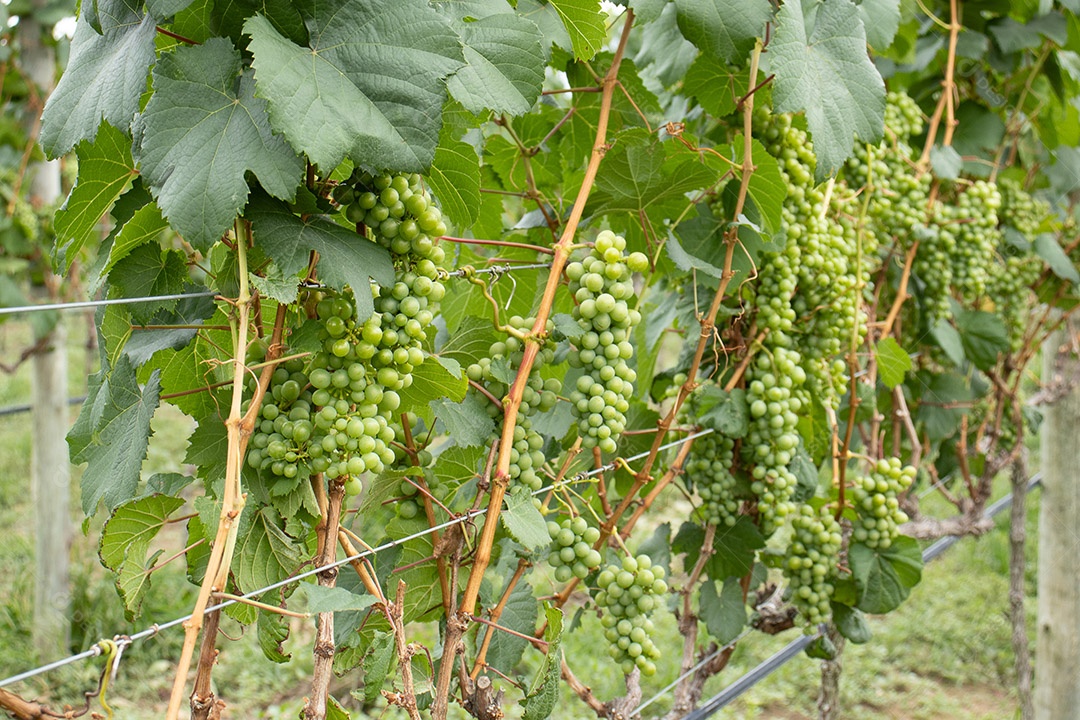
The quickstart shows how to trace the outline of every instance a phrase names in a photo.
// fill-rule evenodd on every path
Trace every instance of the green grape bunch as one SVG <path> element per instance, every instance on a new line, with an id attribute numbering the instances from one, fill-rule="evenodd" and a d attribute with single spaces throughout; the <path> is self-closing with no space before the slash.
<path id="1" fill-rule="evenodd" d="M 592 547 L 600 538 L 600 529 L 590 526 L 585 518 L 579 515 L 573 518 L 566 518 L 560 523 L 549 521 L 547 526 L 552 542 L 548 560 L 555 571 L 555 579 L 559 582 L 566 582 L 575 577 L 583 579 L 602 564 L 602 558 L 600 552 Z"/>
<path id="2" fill-rule="evenodd" d="M 509 477 L 532 491 L 540 490 L 543 482 L 541 469 L 546 459 L 542 451 L 544 444 L 544 437 L 532 428 L 532 417 L 539 413 L 546 413 L 554 408 L 562 388 L 561 381 L 556 378 L 543 379 L 540 368 L 554 361 L 554 349 L 545 342 L 538 353 L 523 392 L 510 455 Z M 524 344 L 517 334 L 512 334 L 505 339 L 491 344 L 487 357 L 483 357 L 467 368 L 467 375 L 472 382 L 480 384 L 495 398 L 502 398 L 509 392 L 509 385 L 504 381 L 515 375 L 524 355 Z M 531 329 L 536 319 L 531 317 L 512 316 L 509 320 L 509 327 L 518 333 L 524 333 Z M 503 411 L 501 404 L 487 403 L 486 408 L 492 419 L 497 419 Z M 549 330 L 554 327 L 549 321 Z"/>
<path id="3" fill-rule="evenodd" d="M 793 534 L 783 560 L 782 571 L 789 582 L 790 600 L 807 623 L 808 630 L 831 618 L 830 600 L 835 590 L 834 582 L 837 575 L 837 564 L 843 539 L 841 527 L 826 505 L 816 509 L 812 505 L 805 504 L 800 506 L 791 518 Z"/>
<path id="4" fill-rule="evenodd" d="M 660 652 L 651 639 L 655 629 L 649 615 L 661 604 L 668 589 L 662 567 L 654 566 L 647 555 L 625 556 L 621 563 L 611 565 L 601 572 L 597 579 L 599 590 L 594 599 L 603 612 L 600 622 L 605 630 L 605 637 L 610 644 L 609 654 L 628 675 L 636 666 L 645 677 L 656 673 L 655 661 L 660 658 Z"/>
<path id="5" fill-rule="evenodd" d="M 916 475 L 916 469 L 911 466 L 903 466 L 898 458 L 893 457 L 877 461 L 868 475 L 856 478 L 851 486 L 851 502 L 858 516 L 852 535 L 853 540 L 873 549 L 888 549 L 899 535 L 898 527 L 909 520 L 900 506 L 898 496 L 910 487 Z"/>
<path id="6" fill-rule="evenodd" d="M 641 313 L 629 305 L 634 293 L 632 273 L 646 271 L 649 265 L 647 256 L 639 252 L 625 255 L 626 239 L 606 230 L 599 234 L 590 252 L 584 258 L 567 264 L 566 272 L 576 303 L 573 315 L 583 333 L 570 339 L 576 349 L 570 356 L 571 365 L 585 369 L 570 397 L 583 446 L 587 448 L 598 447 L 604 452 L 615 452 L 618 438 L 624 430 L 636 373 L 629 363 L 635 355 L 631 340 L 633 329 L 641 320 Z"/>

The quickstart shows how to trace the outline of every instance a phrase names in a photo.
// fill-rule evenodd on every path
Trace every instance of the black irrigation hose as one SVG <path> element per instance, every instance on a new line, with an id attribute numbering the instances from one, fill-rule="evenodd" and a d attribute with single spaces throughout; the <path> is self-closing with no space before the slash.
<path id="1" fill-rule="evenodd" d="M 821 636 L 820 632 L 813 635 L 804 635 L 793 641 L 734 682 L 690 714 L 684 716 L 683 720 L 703 720 L 712 716 L 797 655 Z M 938 540 L 925 549 L 922 555 L 924 564 L 936 558 L 959 541 L 964 536 L 947 536 Z M 1012 502 L 1011 492 L 992 504 L 984 512 L 984 517 L 992 518 L 1010 506 Z M 1036 473 L 1029 482 L 1028 487 L 1029 491 L 1041 485 L 1041 473 Z"/>

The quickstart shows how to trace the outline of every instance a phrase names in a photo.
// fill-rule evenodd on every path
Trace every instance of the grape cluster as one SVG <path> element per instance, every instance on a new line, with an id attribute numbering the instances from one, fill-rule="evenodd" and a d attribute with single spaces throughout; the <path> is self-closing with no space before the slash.
<path id="1" fill-rule="evenodd" d="M 732 471 L 735 441 L 717 431 L 709 435 L 697 438 L 694 442 L 684 467 L 687 478 L 703 501 L 703 509 L 707 524 L 733 526 L 737 522 L 740 500 L 736 495 L 736 481 Z"/>
<path id="2" fill-rule="evenodd" d="M 796 427 L 804 402 L 798 390 L 806 381 L 806 373 L 800 365 L 799 353 L 778 346 L 770 353 L 761 351 L 747 369 L 747 398 L 751 419 L 749 431 L 743 445 L 744 456 L 753 464 L 751 489 L 758 499 L 758 511 L 762 519 L 763 528 L 768 534 L 784 523 L 784 518 L 795 508 L 791 499 L 796 489 L 797 479 L 788 468 L 800 443 L 800 436 Z"/>
<path id="3" fill-rule="evenodd" d="M 306 366 L 299 360 L 290 361 L 273 373 L 268 400 L 260 409 L 260 423 L 253 434 L 247 462 L 267 480 L 273 480 L 271 495 L 285 494 L 312 473 L 352 478 L 366 472 L 381 472 L 398 460 L 392 444 L 398 434 L 396 412 L 401 405 L 400 390 L 411 386 L 414 371 L 424 360 L 423 344 L 445 290 L 439 279 L 444 254 L 428 234 L 444 235 L 446 229 L 439 213 L 417 175 L 387 174 L 376 176 L 358 172 L 334 194 L 352 221 L 366 223 L 378 243 L 389 249 L 396 273 L 394 285 L 353 288 L 353 292 L 372 293 L 374 313 L 363 322 L 356 320 L 354 304 L 347 296 L 321 298 L 315 306 L 321 347 Z M 357 219 L 361 208 L 365 217 Z"/>
<path id="4" fill-rule="evenodd" d="M 922 111 L 916 102 L 905 93 L 895 91 L 887 93 L 884 120 L 885 127 L 898 139 L 907 140 L 922 133 L 924 122 Z"/>
<path id="5" fill-rule="evenodd" d="M 549 562 L 555 570 L 555 577 L 558 582 L 567 582 L 573 577 L 583 579 L 592 571 L 599 567 L 602 561 L 601 553 L 592 547 L 600 537 L 600 529 L 590 526 L 584 516 L 564 519 L 561 524 L 551 521 L 547 525 L 552 542 Z"/>
<path id="6" fill-rule="evenodd" d="M 554 360 L 554 349 L 545 343 L 537 354 L 523 393 L 514 434 L 514 445 L 510 452 L 509 477 L 520 485 L 534 491 L 541 489 L 543 478 L 540 471 L 545 461 L 543 452 L 544 438 L 532 428 L 532 417 L 538 413 L 549 412 L 555 405 L 563 385 L 557 378 L 542 379 L 541 368 Z M 496 398 L 505 397 L 524 356 L 524 342 L 516 335 L 511 335 L 504 340 L 495 342 L 490 346 L 488 355 L 468 367 L 467 374 L 472 382 L 480 383 Z M 520 333 L 530 331 L 536 319 L 513 316 L 509 320 L 510 328 Z M 488 403 L 487 410 L 492 417 L 497 419 L 502 412 L 502 406 Z"/>
<path id="7" fill-rule="evenodd" d="M 982 180 L 977 180 L 957 196 L 955 203 L 947 205 L 948 212 L 942 214 L 955 222 L 944 229 L 955 235 L 953 262 L 954 285 L 963 301 L 974 303 L 984 295 L 989 277 L 990 268 L 995 264 L 996 253 L 1002 235 L 998 229 L 998 210 L 1003 202 L 995 184 Z"/>
<path id="8" fill-rule="evenodd" d="M 831 618 L 830 600 L 834 591 L 833 581 L 836 576 L 836 566 L 842 543 L 842 532 L 839 524 L 825 505 L 817 509 L 810 505 L 802 505 L 792 517 L 793 534 L 783 561 L 783 572 L 790 582 L 791 600 L 811 628 Z"/>
<path id="9" fill-rule="evenodd" d="M 1003 234 L 1002 251 L 1005 255 L 1004 261 L 995 263 L 990 267 L 987 294 L 993 303 L 995 311 L 1004 323 L 1011 347 L 1014 352 L 1022 347 L 1025 335 L 1028 331 L 1027 322 L 1028 313 L 1036 299 L 1032 290 L 1042 270 L 1043 262 L 1032 248 L 1043 222 L 1050 213 L 1049 204 L 1034 198 L 1012 179 L 1002 179 L 997 183 L 1002 202 L 998 215 Z"/>
<path id="10" fill-rule="evenodd" d="M 908 517 L 899 506 L 898 495 L 911 486 L 917 472 L 913 466 L 902 466 L 898 458 L 893 457 L 878 461 L 867 476 L 855 479 L 851 489 L 851 502 L 858 516 L 853 531 L 853 539 L 871 548 L 887 549 L 898 535 L 898 526 L 906 522 Z"/>
<path id="11" fill-rule="evenodd" d="M 358 170 L 353 173 L 348 182 L 341 185 L 335 190 L 335 200 L 345 208 L 345 215 L 349 222 L 366 225 L 377 237 L 399 241 L 393 249 L 396 254 L 405 255 L 415 238 L 423 235 L 436 238 L 446 234 L 447 229 L 440 210 L 432 202 L 418 174 L 386 173 L 376 175 Z"/>
<path id="12" fill-rule="evenodd" d="M 605 452 L 615 452 L 617 439 L 624 430 L 636 373 L 627 363 L 633 358 L 634 350 L 631 340 L 633 329 L 641 319 L 640 313 L 628 305 L 634 291 L 630 274 L 648 269 L 648 258 L 640 252 L 625 254 L 625 238 L 603 230 L 597 237 L 593 248 L 584 259 L 567 264 L 566 271 L 576 302 L 573 315 L 582 331 L 581 335 L 571 338 L 576 350 L 570 356 L 571 365 L 585 369 L 570 397 L 584 448 L 598 447 Z"/>
<path id="13" fill-rule="evenodd" d="M 600 589 L 595 598 L 598 606 L 605 611 L 600 621 L 605 629 L 605 637 L 611 644 L 609 654 L 621 667 L 624 673 L 629 674 L 636 666 L 645 677 L 656 673 L 655 660 L 659 659 L 660 653 L 650 638 L 654 631 L 649 615 L 661 603 L 667 588 L 662 567 L 652 565 L 651 559 L 644 554 L 636 557 L 624 557 L 620 565 L 611 565 L 599 574 L 597 581 Z"/>

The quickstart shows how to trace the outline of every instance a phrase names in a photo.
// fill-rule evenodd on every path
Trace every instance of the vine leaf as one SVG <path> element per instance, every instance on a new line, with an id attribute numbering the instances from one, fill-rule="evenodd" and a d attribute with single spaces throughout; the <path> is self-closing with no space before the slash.
<path id="1" fill-rule="evenodd" d="M 1044 260 L 1054 274 L 1063 280 L 1073 283 L 1080 283 L 1080 274 L 1053 235 L 1045 233 L 1036 237 L 1033 245 L 1035 253 Z"/>
<path id="2" fill-rule="evenodd" d="M 244 24 L 244 32 L 250 36 L 259 95 L 268 99 L 273 127 L 283 133 L 295 149 L 323 168 L 335 168 L 347 154 L 367 167 L 422 172 L 430 165 L 437 141 L 445 95 L 445 78 L 463 66 L 463 52 L 458 38 L 442 15 L 422 0 L 334 0 L 318 3 L 310 1 L 299 3 L 310 33 L 310 47 L 301 47 L 281 35 L 266 17 L 255 15 Z"/>
<path id="3" fill-rule="evenodd" d="M 994 366 L 1000 353 L 1008 352 L 1009 344 L 1005 329 L 1000 320 L 992 313 L 975 310 L 962 310 L 956 314 L 956 322 L 965 355 L 979 370 L 989 370 Z"/>
<path id="4" fill-rule="evenodd" d="M 808 37 L 803 7 L 808 1 L 785 3 L 778 12 L 775 35 L 770 43 L 771 70 L 775 75 L 773 94 L 775 112 L 805 112 L 817 159 L 816 173 L 819 181 L 836 171 L 851 154 L 855 136 L 875 145 L 882 138 L 885 100 L 885 87 L 880 75 L 867 55 L 865 31 L 856 7 L 847 0 L 817 4 L 816 21 Z"/>
<path id="5" fill-rule="evenodd" d="M 523 491 L 506 494 L 506 509 L 500 514 L 500 518 L 510 534 L 529 550 L 534 551 L 550 544 L 551 540 L 544 518 L 533 504 L 533 498 L 530 492 Z"/>
<path id="6" fill-rule="evenodd" d="M 363 696 L 366 701 L 371 702 L 378 698 L 384 681 L 395 663 L 396 655 L 394 651 L 395 641 L 394 632 L 377 632 L 371 643 L 369 652 L 363 660 L 364 672 L 364 681 Z"/>
<path id="7" fill-rule="evenodd" d="M 494 422 L 488 414 L 482 401 L 474 394 L 468 394 L 463 402 L 453 402 L 442 399 L 434 399 L 428 404 L 436 418 L 442 421 L 448 434 L 458 446 L 469 447 L 484 444 L 495 429 Z"/>
<path id="8" fill-rule="evenodd" d="M 375 602 L 376 598 L 370 595 L 360 595 L 340 587 L 325 587 L 314 584 L 305 584 L 304 588 L 308 599 L 308 612 L 315 613 L 353 611 L 364 611 Z"/>
<path id="9" fill-rule="evenodd" d="M 684 90 L 686 94 L 694 96 L 705 111 L 716 117 L 723 117 L 736 111 L 738 101 L 749 91 L 749 75 L 747 70 L 734 67 L 706 53 L 700 53 L 688 70 L 685 77 Z"/>
<path id="10" fill-rule="evenodd" d="M 857 6 L 866 34 L 868 44 L 877 51 L 884 51 L 889 48 L 899 28 L 901 16 L 900 0 L 861 0 Z"/>
<path id="11" fill-rule="evenodd" d="M 459 369 L 456 374 L 447 368 L 438 357 L 430 356 L 418 366 L 414 368 L 412 385 L 399 391 L 401 402 L 401 411 L 412 410 L 422 410 L 431 399 L 444 396 L 454 402 L 461 402 L 465 398 L 468 387 L 468 379 Z"/>
<path id="12" fill-rule="evenodd" d="M 287 618 L 280 614 L 267 612 L 259 612 L 257 622 L 257 638 L 264 655 L 269 660 L 276 663 L 287 663 L 291 658 L 291 654 L 285 653 L 283 647 L 283 642 L 289 638 L 290 628 Z"/>
<path id="13" fill-rule="evenodd" d="M 711 637 L 721 645 L 725 645 L 735 639 L 746 624 L 747 614 L 739 578 L 731 577 L 724 581 L 719 595 L 716 590 L 717 580 L 707 580 L 702 584 L 699 596 L 700 614 Z"/>
<path id="14" fill-rule="evenodd" d="M 303 558 L 303 547 L 283 532 L 281 517 L 274 508 L 268 506 L 258 507 L 253 503 L 247 505 L 241 518 L 234 570 L 237 584 L 244 593 L 282 581 L 297 569 Z"/>
<path id="15" fill-rule="evenodd" d="M 550 716 L 558 700 L 561 671 L 561 643 L 563 627 L 563 613 L 559 608 L 546 607 L 547 625 L 543 638 L 549 645 L 541 666 L 523 702 L 523 720 L 544 720 Z"/>
<path id="16" fill-rule="evenodd" d="M 873 550 L 860 543 L 852 543 L 849 552 L 849 565 L 859 593 L 858 609 L 871 614 L 883 614 L 891 611 L 900 605 L 920 579 L 923 565 L 921 551 L 916 541 L 906 536 L 900 536 L 886 549 Z"/>
<path id="17" fill-rule="evenodd" d="M 188 274 L 185 254 L 179 250 L 163 249 L 158 243 L 146 243 L 136 248 L 116 264 L 112 279 L 112 286 L 121 298 L 152 297 L 177 294 L 183 291 L 188 281 Z M 130 316 L 139 324 L 148 324 L 154 314 L 163 309 L 167 310 L 176 306 L 176 300 L 157 300 L 153 302 L 132 303 L 129 308 Z"/>
<path id="18" fill-rule="evenodd" d="M 574 54 L 578 60 L 588 61 L 600 50 L 607 36 L 607 32 L 598 0 L 551 0 L 550 5 L 555 8 L 569 36 Z"/>
<path id="19" fill-rule="evenodd" d="M 150 575 L 146 570 L 153 560 L 146 557 L 150 544 L 165 524 L 167 518 L 184 504 L 184 499 L 162 495 L 152 495 L 147 497 L 125 503 L 114 510 L 104 526 L 99 544 L 99 556 L 103 564 L 116 575 L 116 585 L 125 607 L 125 612 L 129 620 L 134 619 L 144 596 L 149 587 Z"/>
<path id="20" fill-rule="evenodd" d="M 913 368 L 912 359 L 892 336 L 884 338 L 875 346 L 875 356 L 881 380 L 890 390 L 896 387 L 903 382 L 905 374 Z"/>
<path id="21" fill-rule="evenodd" d="M 545 57 L 542 46 L 543 36 L 533 22 L 512 12 L 500 12 L 458 23 L 454 26 L 463 41 L 465 65 L 448 79 L 449 93 L 472 113 L 479 114 L 486 109 L 516 116 L 528 112 L 540 95 L 544 78 Z M 506 10 L 510 10 L 509 5 L 502 5 Z"/>
<path id="22" fill-rule="evenodd" d="M 101 271 L 101 278 L 106 277 L 116 264 L 131 254 L 133 250 L 158 238 L 169 227 L 156 204 L 151 201 L 136 211 L 128 221 L 124 223 L 115 237 L 109 252 L 108 259 Z"/>
<path id="23" fill-rule="evenodd" d="M 130 141 L 122 132 L 105 122 L 100 128 L 94 141 L 82 141 L 76 149 L 79 171 L 77 180 L 63 206 L 57 211 L 54 226 L 57 237 L 58 254 L 63 256 L 63 268 L 66 272 L 84 244 L 92 235 L 99 221 L 138 174 L 132 157 Z"/>
<path id="24" fill-rule="evenodd" d="M 255 241 L 279 267 L 284 277 L 292 276 L 308 266 L 311 250 L 317 251 L 322 259 L 319 266 L 321 280 L 333 288 L 341 289 L 348 285 L 353 289 L 359 321 L 366 320 L 374 310 L 370 290 L 370 278 L 385 286 L 393 285 L 394 270 L 387 251 L 375 243 L 324 218 L 313 216 L 305 220 L 293 214 L 285 204 L 259 193 L 253 196 L 245 212 L 245 218 L 251 222 Z"/>
<path id="25" fill-rule="evenodd" d="M 440 133 L 440 142 L 436 148 L 430 173 L 427 179 L 443 211 L 460 228 L 470 228 L 477 220 L 481 201 L 480 184 L 480 163 L 475 149 L 466 142 L 453 136 L 452 127 L 445 123 Z"/>
<path id="26" fill-rule="evenodd" d="M 84 3 L 71 43 L 71 54 L 67 67 L 44 108 L 39 140 L 47 156 L 55 158 L 68 153 L 81 139 L 95 140 L 102 120 L 125 131 L 140 108 L 140 97 L 146 89 L 146 78 L 150 67 L 155 61 L 155 20 L 143 12 L 141 0 L 96 0 L 93 4 L 101 29 L 95 29 L 87 12 L 92 3 Z"/>
<path id="27" fill-rule="evenodd" d="M 859 609 L 833 601 L 831 605 L 833 613 L 834 622 L 838 630 L 843 637 L 855 644 L 864 644 L 872 638 L 872 631 L 863 613 Z"/>
<path id="28" fill-rule="evenodd" d="M 531 635 L 535 629 L 538 612 L 538 604 L 533 595 L 533 589 L 524 577 L 514 588 L 510 595 L 499 619 L 500 625 L 516 632 Z M 527 640 L 507 633 L 494 631 L 486 659 L 489 665 L 504 673 L 510 674 L 521 660 L 522 655 L 529 644 Z"/>
<path id="29" fill-rule="evenodd" d="M 144 179 L 166 217 L 194 248 L 205 251 L 228 229 L 248 199 L 248 184 L 244 175 L 250 170 L 271 195 L 288 200 L 294 197 L 304 169 L 303 161 L 270 129 L 265 102 L 254 97 L 254 81 L 250 71 L 241 72 L 241 57 L 229 40 L 214 37 L 202 45 L 182 48 L 161 57 L 153 73 L 155 92 L 133 128 Z"/>
<path id="30" fill-rule="evenodd" d="M 763 34 L 765 25 L 772 17 L 772 7 L 768 0 L 675 0 L 678 25 L 683 35 L 703 52 L 727 63 L 742 61 L 753 47 L 757 38 Z"/>
<path id="31" fill-rule="evenodd" d="M 193 0 L 146 0 L 146 5 L 151 15 L 159 19 L 166 19 L 184 10 L 192 4 Z"/>
<path id="32" fill-rule="evenodd" d="M 81 482 L 81 499 L 83 512 L 88 517 L 94 514 L 99 502 L 103 500 L 110 511 L 133 497 L 138 486 L 141 468 L 151 433 L 150 423 L 159 400 L 160 385 L 158 372 L 153 373 L 144 386 L 140 388 L 131 362 L 122 355 L 113 369 L 106 367 L 90 378 L 87 397 L 79 416 L 67 437 L 71 460 L 75 464 L 87 463 Z"/>

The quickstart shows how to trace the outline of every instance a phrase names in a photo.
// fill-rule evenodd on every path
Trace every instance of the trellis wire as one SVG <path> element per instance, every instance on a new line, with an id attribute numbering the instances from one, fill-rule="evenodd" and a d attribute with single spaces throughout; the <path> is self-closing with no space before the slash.
<path id="1" fill-rule="evenodd" d="M 460 524 L 486 513 L 485 507 L 400 539 L 393 540 L 379 546 L 293 576 L 243 595 L 240 599 L 249 599 L 328 570 L 333 569 L 449 527 Z M 73 663 L 100 655 L 101 651 L 96 644 L 93 648 L 1 680 L 0 687 L 20 682 Z M 156 624 L 124 639 L 134 642 L 151 637 L 162 631 L 179 625 L 190 619 L 191 615 L 186 615 L 162 624 Z M 613 462 L 568 478 L 563 482 L 574 482 L 615 469 L 618 464 Z M 706 429 L 660 446 L 659 451 L 667 450 L 697 438 L 712 434 L 714 430 Z M 205 608 L 204 615 L 237 603 L 240 600 L 230 599 Z M 626 463 L 646 458 L 650 452 L 643 452 L 625 459 Z M 535 496 L 554 489 L 558 485 L 549 485 L 533 492 Z"/>
<path id="2" fill-rule="evenodd" d="M 219 294 L 211 291 L 184 293 L 132 298 L 113 298 L 96 300 L 65 302 L 5 307 L 0 307 L 0 316 L 45 311 L 66 311 L 95 308 L 103 306 L 144 303 L 193 298 L 214 297 Z M 550 268 L 550 263 L 539 263 L 523 265 L 515 265 L 507 263 L 482 268 L 468 269 L 461 268 L 446 272 L 446 277 L 460 277 L 470 274 L 491 274 L 497 278 L 505 274 L 523 270 L 533 270 Z M 325 286 L 301 284 L 304 289 L 317 289 Z"/>
<path id="3" fill-rule="evenodd" d="M 682 719 L 684 720 L 703 720 L 710 717 L 797 655 L 809 645 L 821 636 L 821 630 L 813 635 L 804 635 L 793 641 L 744 675 L 733 682 L 699 708 Z M 928 563 L 960 540 L 964 536 L 946 536 L 936 541 L 922 552 L 923 563 Z M 983 517 L 994 517 L 1012 504 L 1012 493 L 1010 493 L 987 507 Z M 1041 485 L 1041 473 L 1035 473 L 1028 483 L 1028 489 L 1031 490 Z"/>

